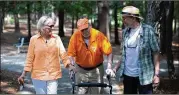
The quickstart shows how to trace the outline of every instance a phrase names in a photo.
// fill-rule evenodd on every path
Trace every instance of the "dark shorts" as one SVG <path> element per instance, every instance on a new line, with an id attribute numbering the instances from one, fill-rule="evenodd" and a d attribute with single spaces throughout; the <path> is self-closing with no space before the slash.
<path id="1" fill-rule="evenodd" d="M 125 75 L 124 76 L 124 81 L 123 79 L 124 89 L 124 94 L 139 94 L 137 93 L 142 94 L 152 94 L 153 92 L 153 90 L 152 83 L 147 85 L 140 85 L 139 78 L 140 77 L 132 77 Z"/>

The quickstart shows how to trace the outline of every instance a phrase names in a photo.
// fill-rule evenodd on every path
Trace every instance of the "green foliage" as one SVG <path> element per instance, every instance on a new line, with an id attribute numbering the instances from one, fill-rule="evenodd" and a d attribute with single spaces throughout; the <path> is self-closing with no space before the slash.
<path id="1" fill-rule="evenodd" d="M 123 8 L 123 7 L 128 6 L 134 6 L 138 8 L 139 8 L 141 15 L 141 16 L 145 18 L 146 12 L 146 7 L 145 9 L 146 5 L 146 2 L 144 1 L 138 1 L 128 0 L 124 0 L 122 1 L 111 1 L 110 6 L 111 9 L 114 9 L 117 5 L 118 11 L 117 15 L 118 17 L 118 21 L 119 27 L 122 27 L 122 17 L 121 12 Z"/>
<path id="2" fill-rule="evenodd" d="M 71 15 L 81 15 L 86 14 L 91 17 L 95 16 L 94 15 L 93 11 L 96 7 L 96 2 L 94 1 L 72 1 L 68 3 L 68 6 L 65 6 L 68 8 L 65 8 L 67 12 Z"/>
<path id="3" fill-rule="evenodd" d="M 16 13 L 21 14 L 27 14 L 27 3 L 30 3 L 31 6 L 30 7 L 31 12 L 37 12 L 35 11 L 40 12 L 42 11 L 42 13 L 47 13 L 52 12 L 53 8 L 51 7 L 53 7 L 51 1 L 6 1 L 5 4 L 5 10 L 7 14 L 18 14 Z"/>
<path id="4" fill-rule="evenodd" d="M 14 23 L 14 19 L 12 18 L 10 18 L 10 24 L 13 24 Z"/>
<path id="5" fill-rule="evenodd" d="M 178 9 L 179 5 L 179 1 L 174 1 L 174 16 L 178 21 L 179 19 L 179 7 Z"/>
<path id="6" fill-rule="evenodd" d="M 37 12 L 41 13 L 46 14 L 50 13 L 54 10 L 53 3 L 52 1 L 33 1 L 32 3 L 33 7 L 32 5 L 31 10 L 33 12 Z"/>
<path id="7" fill-rule="evenodd" d="M 6 13 L 11 14 L 18 14 L 16 13 L 21 14 L 25 14 L 26 12 L 26 6 L 27 2 L 23 1 L 6 1 L 5 3 L 5 7 Z"/>

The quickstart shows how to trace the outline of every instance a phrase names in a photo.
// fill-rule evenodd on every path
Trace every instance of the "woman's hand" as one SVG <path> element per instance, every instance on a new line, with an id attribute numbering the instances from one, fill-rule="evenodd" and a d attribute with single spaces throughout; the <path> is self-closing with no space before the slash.
<path id="1" fill-rule="evenodd" d="M 18 79 L 18 83 L 23 85 L 24 83 L 24 78 L 26 74 L 26 71 L 23 71 L 23 73 L 21 75 Z"/>
<path id="2" fill-rule="evenodd" d="M 23 85 L 24 83 L 24 75 L 21 75 L 18 79 L 18 83 Z"/>

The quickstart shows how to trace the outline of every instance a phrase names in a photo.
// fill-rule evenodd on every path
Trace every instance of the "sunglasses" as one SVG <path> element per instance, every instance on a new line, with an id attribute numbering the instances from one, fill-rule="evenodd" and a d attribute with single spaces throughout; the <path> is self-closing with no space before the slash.
<path id="1" fill-rule="evenodd" d="M 53 28 L 54 26 L 55 25 L 51 25 L 47 27 Z"/>
<path id="2" fill-rule="evenodd" d="M 47 26 L 49 28 L 53 28 L 55 26 L 53 25 L 48 26 L 50 25 L 48 25 L 44 25 Z"/>

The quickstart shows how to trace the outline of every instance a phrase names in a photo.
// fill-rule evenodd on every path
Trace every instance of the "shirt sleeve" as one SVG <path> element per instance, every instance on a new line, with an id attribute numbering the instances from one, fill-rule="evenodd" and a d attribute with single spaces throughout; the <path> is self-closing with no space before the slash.
<path id="1" fill-rule="evenodd" d="M 70 39 L 68 47 L 68 56 L 70 56 L 75 57 L 76 55 L 75 42 L 75 34 L 73 34 Z"/>
<path id="2" fill-rule="evenodd" d="M 149 37 L 150 35 L 149 39 L 150 47 L 153 53 L 154 52 L 159 52 L 160 51 L 158 39 L 157 40 L 157 35 L 154 29 L 152 27 L 150 30 L 150 34 Z"/>
<path id="3" fill-rule="evenodd" d="M 63 44 L 60 37 L 58 35 L 58 40 L 59 44 L 58 42 L 59 46 L 59 55 L 65 67 L 67 67 L 68 64 L 70 64 L 70 61 L 67 55 L 67 53 Z"/>
<path id="4" fill-rule="evenodd" d="M 100 39 L 102 52 L 106 55 L 108 55 L 112 53 L 112 47 L 109 41 L 106 36 L 103 35 L 105 34 L 100 33 Z"/>
<path id="5" fill-rule="evenodd" d="M 35 42 L 34 44 L 35 40 L 34 42 L 35 38 L 33 37 L 31 37 L 28 49 L 27 56 L 24 68 L 24 71 L 29 71 L 30 73 L 32 69 L 32 65 L 34 60 L 35 54 L 34 55 Z"/>

